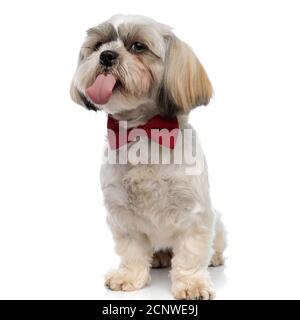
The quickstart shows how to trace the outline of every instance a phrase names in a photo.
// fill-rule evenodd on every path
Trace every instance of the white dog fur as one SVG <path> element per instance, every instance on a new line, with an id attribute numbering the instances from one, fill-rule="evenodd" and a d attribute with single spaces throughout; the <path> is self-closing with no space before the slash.
<path id="1" fill-rule="evenodd" d="M 186 169 L 190 164 L 184 163 L 179 165 L 174 163 L 166 164 L 110 164 L 104 161 L 101 171 L 101 180 L 105 203 L 108 213 L 107 220 L 115 241 L 117 254 L 121 257 L 120 267 L 106 276 L 106 284 L 109 289 L 127 291 L 139 289 L 147 285 L 150 279 L 150 268 L 171 265 L 172 292 L 177 299 L 211 299 L 215 295 L 208 271 L 208 265 L 217 266 L 223 264 L 223 252 L 226 246 L 225 231 L 219 215 L 213 208 L 211 203 L 206 163 L 204 161 L 201 175 L 186 175 Z M 156 22 L 146 17 L 117 15 L 104 23 L 90 29 L 80 51 L 78 66 L 71 84 L 71 96 L 74 101 L 90 109 L 103 110 L 119 120 L 128 120 L 128 127 L 135 127 L 144 123 L 157 114 L 167 117 L 178 117 L 180 131 L 191 127 L 188 123 L 188 113 L 194 107 L 208 104 L 212 94 L 212 87 L 204 69 L 190 47 L 176 37 L 168 26 Z M 99 74 L 107 71 L 117 79 L 119 85 L 105 105 L 97 105 L 86 94 L 86 90 Z M 108 70 L 99 64 L 99 55 L 106 50 L 116 51 L 119 56 L 115 64 Z M 145 44 L 141 52 L 136 52 L 133 44 L 137 42 Z M 129 150 L 136 142 L 131 142 L 126 146 Z M 195 148 L 191 141 L 189 147 Z M 201 148 L 200 157 L 204 158 Z M 165 147 L 160 146 L 160 151 Z M 170 152 L 176 152 L 176 148 Z"/>

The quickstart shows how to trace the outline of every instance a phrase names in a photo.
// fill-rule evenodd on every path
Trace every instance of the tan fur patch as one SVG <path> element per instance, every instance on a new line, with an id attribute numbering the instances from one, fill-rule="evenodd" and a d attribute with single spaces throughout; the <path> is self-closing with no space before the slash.
<path id="1" fill-rule="evenodd" d="M 199 105 L 207 105 L 213 93 L 213 90 L 209 79 L 204 68 L 203 67 L 190 47 L 185 43 L 174 36 L 170 38 L 168 55 L 166 63 L 163 86 L 167 87 L 166 93 L 170 95 L 177 107 L 181 109 L 186 113 L 192 108 Z"/>

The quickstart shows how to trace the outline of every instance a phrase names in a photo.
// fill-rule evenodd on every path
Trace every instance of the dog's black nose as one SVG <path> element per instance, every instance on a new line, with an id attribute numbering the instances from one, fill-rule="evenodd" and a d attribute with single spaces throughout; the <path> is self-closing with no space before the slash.
<path id="1" fill-rule="evenodd" d="M 108 50 L 104 51 L 100 54 L 100 64 L 106 67 L 111 67 L 115 62 L 118 56 L 118 53 L 114 51 Z"/>

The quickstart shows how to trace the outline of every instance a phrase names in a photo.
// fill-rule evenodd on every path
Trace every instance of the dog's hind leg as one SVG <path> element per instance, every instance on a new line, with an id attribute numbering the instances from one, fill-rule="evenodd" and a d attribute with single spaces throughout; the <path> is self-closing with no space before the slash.
<path id="1" fill-rule="evenodd" d="M 171 265 L 171 261 L 173 254 L 171 249 L 166 249 L 164 250 L 160 250 L 155 252 L 153 256 L 152 261 L 151 267 L 154 268 L 163 268 L 170 267 Z"/>
<path id="2" fill-rule="evenodd" d="M 221 219 L 220 213 L 216 212 L 217 215 L 215 227 L 215 236 L 213 244 L 213 249 L 214 251 L 209 265 L 214 267 L 225 264 L 224 263 L 224 258 L 223 253 L 226 248 L 227 243 L 227 239 L 226 232 L 224 225 Z"/>

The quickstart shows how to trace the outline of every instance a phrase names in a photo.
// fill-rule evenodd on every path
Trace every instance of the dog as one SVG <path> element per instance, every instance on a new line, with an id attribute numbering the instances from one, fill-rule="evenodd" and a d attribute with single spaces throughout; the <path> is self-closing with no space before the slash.
<path id="1" fill-rule="evenodd" d="M 210 197 L 206 162 L 195 131 L 188 123 L 188 115 L 193 108 L 208 104 L 213 94 L 212 86 L 205 70 L 190 47 L 176 36 L 170 27 L 143 16 L 129 15 L 116 15 L 105 22 L 88 30 L 85 40 L 81 48 L 77 68 L 71 84 L 70 94 L 73 101 L 91 110 L 104 110 L 108 115 L 108 139 L 104 152 L 104 161 L 101 168 L 101 186 L 108 215 L 107 222 L 112 232 L 117 252 L 121 260 L 119 268 L 107 274 L 105 284 L 109 289 L 128 291 L 140 289 L 149 284 L 151 267 L 164 267 L 171 266 L 172 293 L 176 299 L 213 299 L 214 290 L 207 267 L 222 265 L 224 261 L 223 253 L 226 247 L 226 232 L 219 213 L 213 208 Z M 186 150 L 197 150 L 202 169 L 197 173 L 186 173 L 191 165 L 184 160 L 179 164 L 174 161 L 175 156 L 184 152 L 180 145 Z M 168 133 L 177 128 L 177 133 L 164 143 L 161 138 L 154 138 L 147 132 L 151 129 L 166 129 Z M 150 142 L 157 147 L 153 153 L 159 158 L 155 164 L 144 161 L 151 157 L 146 154 L 150 147 Z M 125 161 L 113 163 L 107 162 L 107 154 L 113 150 L 118 157 L 125 155 Z M 186 130 L 192 131 L 192 138 L 179 144 L 179 135 Z M 135 161 L 128 151 L 135 150 L 138 144 L 140 148 L 139 161 Z M 134 129 L 145 131 L 139 136 L 129 137 Z M 166 151 L 169 151 L 169 163 L 164 163 Z M 124 138 L 121 144 L 115 139 L 121 136 Z"/>

